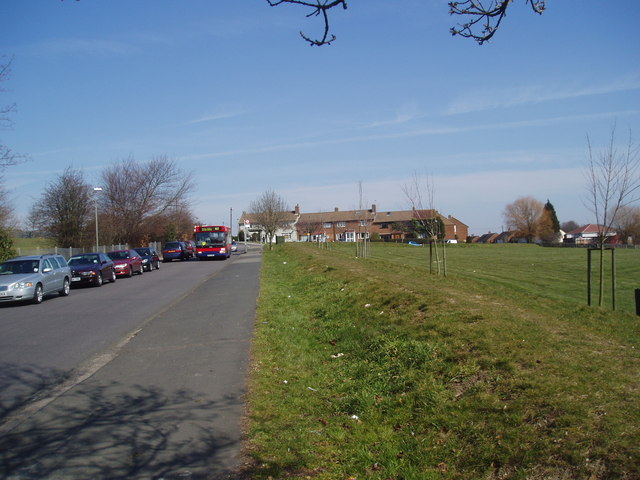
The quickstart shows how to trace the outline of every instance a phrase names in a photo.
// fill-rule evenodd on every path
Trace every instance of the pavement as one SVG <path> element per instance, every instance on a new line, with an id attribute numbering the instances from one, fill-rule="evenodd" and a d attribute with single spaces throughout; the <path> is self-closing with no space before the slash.
<path id="1" fill-rule="evenodd" d="M 224 269 L 145 322 L 143 327 L 122 344 L 114 357 L 91 376 L 54 399 L 0 438 L 0 478 L 9 480 L 26 479 L 222 479 L 239 467 L 242 442 L 242 420 L 257 297 L 259 292 L 260 250 L 250 250 L 247 254 L 238 256 Z"/>

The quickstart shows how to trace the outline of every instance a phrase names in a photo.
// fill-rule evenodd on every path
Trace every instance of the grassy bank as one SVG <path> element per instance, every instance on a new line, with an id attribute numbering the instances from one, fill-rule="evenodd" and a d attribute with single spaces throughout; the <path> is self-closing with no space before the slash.
<path id="1" fill-rule="evenodd" d="M 265 254 L 249 401 L 249 454 L 253 461 L 246 474 L 251 478 L 376 479 L 508 478 L 569 479 L 637 478 L 640 474 L 639 377 L 640 323 L 634 315 L 587 308 L 571 300 L 522 292 L 487 274 L 481 278 L 452 274 L 445 279 L 425 274 L 425 266 L 386 255 L 366 260 L 352 259 L 348 251 L 318 249 L 308 245 L 287 245 Z"/>

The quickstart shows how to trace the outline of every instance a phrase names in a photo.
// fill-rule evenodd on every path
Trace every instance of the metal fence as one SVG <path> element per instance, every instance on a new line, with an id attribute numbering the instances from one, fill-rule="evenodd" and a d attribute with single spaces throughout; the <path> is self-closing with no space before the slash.
<path id="1" fill-rule="evenodd" d="M 38 247 L 36 248 L 14 248 L 18 256 L 42 255 L 47 254 L 59 254 L 68 259 L 72 256 L 85 253 L 96 252 L 95 247 L 87 248 L 61 247 Z M 100 245 L 98 251 L 101 252 L 106 253 L 111 251 L 129 249 L 130 248 L 128 244 Z M 151 242 L 148 247 L 153 248 L 160 253 L 161 247 L 161 242 Z"/>

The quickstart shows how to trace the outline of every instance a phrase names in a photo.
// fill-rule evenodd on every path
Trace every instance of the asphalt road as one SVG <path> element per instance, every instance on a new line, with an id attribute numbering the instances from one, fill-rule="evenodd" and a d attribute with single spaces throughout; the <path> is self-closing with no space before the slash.
<path id="1" fill-rule="evenodd" d="M 51 297 L 40 305 L 0 306 L 0 478 L 14 479 L 219 478 L 236 467 L 241 444 L 240 421 L 259 282 L 260 250 L 250 251 L 224 262 L 175 262 L 138 277 L 121 279 L 98 288 L 74 289 L 69 297 Z"/>

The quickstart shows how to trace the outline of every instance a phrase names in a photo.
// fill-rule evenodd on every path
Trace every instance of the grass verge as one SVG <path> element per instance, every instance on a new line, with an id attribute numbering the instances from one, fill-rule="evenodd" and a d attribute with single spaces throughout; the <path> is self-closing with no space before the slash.
<path id="1" fill-rule="evenodd" d="M 383 258 L 363 260 L 305 245 L 288 244 L 264 255 L 253 364 L 250 381 L 248 451 L 253 460 L 246 473 L 251 478 L 376 479 L 571 479 L 640 478 L 639 323 L 637 317 L 626 313 L 612 313 L 553 298 L 537 297 L 532 301 L 490 282 L 455 275 L 445 278 L 425 274 L 425 268 Z"/>

